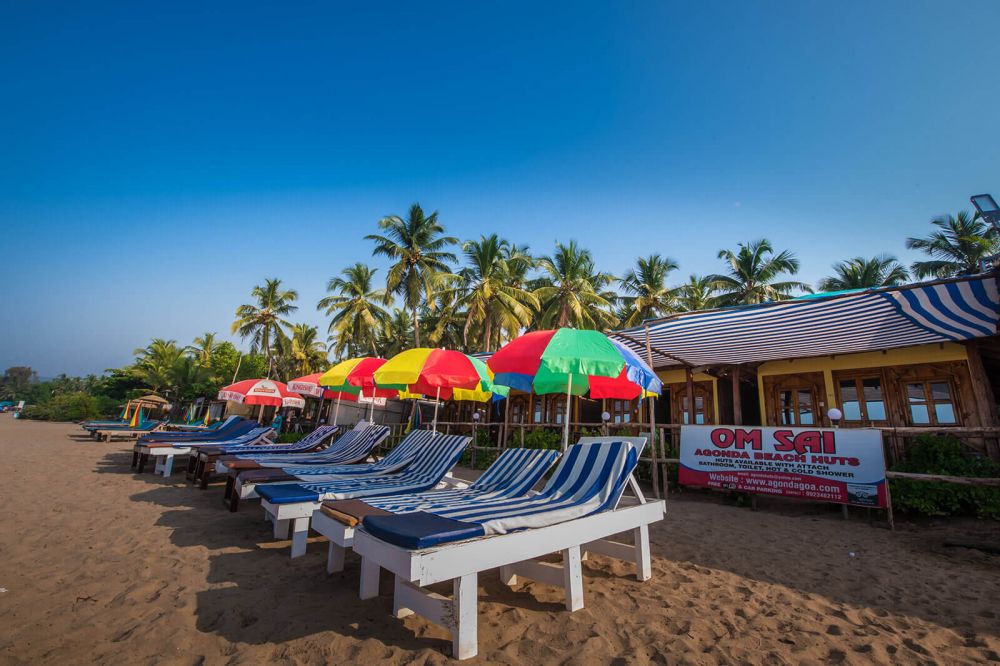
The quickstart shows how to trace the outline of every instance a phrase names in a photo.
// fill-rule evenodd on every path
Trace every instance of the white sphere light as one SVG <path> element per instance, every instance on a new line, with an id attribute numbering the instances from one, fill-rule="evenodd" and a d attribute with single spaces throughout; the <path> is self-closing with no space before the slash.
<path id="1" fill-rule="evenodd" d="M 603 412 L 602 413 L 602 417 L 603 421 L 609 421 L 611 418 L 610 412 L 605 411 Z"/>
<path id="2" fill-rule="evenodd" d="M 827 413 L 828 418 L 832 421 L 838 421 L 842 419 L 843 415 L 842 411 L 837 408 L 830 408 Z"/>
<path id="3" fill-rule="evenodd" d="M 481 414 L 478 412 L 474 412 L 472 416 L 474 421 L 480 421 L 481 419 Z"/>

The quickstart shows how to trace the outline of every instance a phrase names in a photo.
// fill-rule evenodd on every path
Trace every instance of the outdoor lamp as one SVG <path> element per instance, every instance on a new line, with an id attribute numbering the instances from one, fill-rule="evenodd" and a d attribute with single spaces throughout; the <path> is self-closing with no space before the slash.
<path id="1" fill-rule="evenodd" d="M 603 421 L 606 422 L 610 421 L 611 417 L 610 413 L 606 411 L 604 411 L 601 416 Z"/>
<path id="2" fill-rule="evenodd" d="M 477 422 L 481 420 L 481 414 L 477 411 L 472 414 L 472 416 L 473 420 Z"/>
<path id="3" fill-rule="evenodd" d="M 980 194 L 970 197 L 971 202 L 982 218 L 1000 230 L 1000 207 L 990 194 Z"/>
<path id="4" fill-rule="evenodd" d="M 827 415 L 830 420 L 835 422 L 842 420 L 843 414 L 841 410 L 837 408 L 832 408 L 828 410 Z"/>

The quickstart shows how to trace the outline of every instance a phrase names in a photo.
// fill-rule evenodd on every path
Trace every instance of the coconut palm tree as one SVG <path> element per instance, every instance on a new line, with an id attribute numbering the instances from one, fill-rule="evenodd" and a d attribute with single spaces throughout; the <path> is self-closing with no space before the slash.
<path id="1" fill-rule="evenodd" d="M 961 211 L 956 216 L 946 215 L 933 219 L 932 223 L 937 229 L 925 238 L 907 238 L 906 248 L 921 250 L 933 259 L 926 261 L 915 261 L 910 268 L 917 278 L 935 277 L 940 278 L 977 273 L 981 270 L 980 266 L 982 261 L 1000 251 L 1000 238 L 995 228 L 983 221 L 978 214 L 972 216 L 966 211 Z"/>
<path id="2" fill-rule="evenodd" d="M 476 329 L 479 349 L 489 351 L 493 349 L 494 337 L 498 337 L 502 329 L 519 329 L 529 325 L 533 314 L 539 306 L 536 296 L 519 285 L 518 281 L 523 279 L 519 274 L 511 272 L 508 261 L 525 261 L 525 255 L 519 250 L 512 250 L 510 242 L 500 239 L 496 233 L 463 243 L 463 249 L 468 265 L 459 271 L 461 300 L 467 310 L 463 330 L 463 347 L 470 348 L 470 330 Z M 515 271 L 519 271 L 521 266 L 515 266 Z"/>
<path id="3" fill-rule="evenodd" d="M 409 348 L 414 337 L 411 314 L 404 309 L 393 308 L 388 325 L 380 331 L 377 346 L 378 352 L 382 357 L 389 358 Z"/>
<path id="4" fill-rule="evenodd" d="M 465 351 L 469 351 L 466 342 L 465 331 L 466 313 L 462 308 L 463 302 L 461 292 L 457 284 L 457 280 L 448 280 L 456 284 L 448 288 L 438 290 L 434 297 L 433 307 L 424 307 L 421 316 L 421 325 L 425 342 L 428 346 L 443 347 Z"/>
<path id="5" fill-rule="evenodd" d="M 217 335 L 213 332 L 205 332 L 202 336 L 194 338 L 193 344 L 188 347 L 188 351 L 193 354 L 198 363 L 203 367 L 210 367 L 213 357 L 220 344 L 217 340 Z"/>
<path id="6" fill-rule="evenodd" d="M 712 276 L 700 276 L 692 274 L 687 282 L 677 287 L 677 307 L 683 311 L 697 311 L 715 307 L 716 297 L 714 293 Z"/>
<path id="7" fill-rule="evenodd" d="M 288 379 L 324 370 L 328 364 L 327 350 L 323 342 L 319 340 L 318 328 L 301 323 L 292 325 L 289 336 L 283 335 L 276 338 L 274 355 L 277 360 L 276 364 L 281 377 Z"/>
<path id="8" fill-rule="evenodd" d="M 176 341 L 155 338 L 144 348 L 133 350 L 137 359 L 132 368 L 132 374 L 154 392 L 157 392 L 172 386 L 172 375 L 174 367 L 183 356 L 184 350 L 177 346 Z"/>
<path id="9" fill-rule="evenodd" d="M 537 324 L 543 327 L 562 327 L 571 326 L 583 329 L 600 329 L 614 325 L 617 319 L 612 311 L 616 295 L 605 288 L 615 279 L 612 275 L 596 271 L 591 252 L 578 247 L 575 241 L 571 241 L 567 246 L 557 242 L 555 254 L 538 259 L 538 266 L 542 272 L 542 277 L 536 281 L 535 295 L 540 303 L 540 315 Z"/>
<path id="10" fill-rule="evenodd" d="M 635 265 L 618 281 L 626 295 L 622 297 L 625 317 L 622 323 L 626 326 L 635 326 L 644 320 L 661 316 L 675 309 L 675 290 L 668 287 L 666 283 L 669 274 L 678 268 L 677 261 L 655 253 L 647 257 L 638 258 Z"/>
<path id="11" fill-rule="evenodd" d="M 343 270 L 340 276 L 329 279 L 327 291 L 334 294 L 320 299 L 316 309 L 325 311 L 325 315 L 333 315 L 328 328 L 330 339 L 334 341 L 331 351 L 339 358 L 349 348 L 374 352 L 378 332 L 388 324 L 390 315 L 382 305 L 388 301 L 385 289 L 374 289 L 374 276 L 377 271 L 360 262 Z"/>
<path id="12" fill-rule="evenodd" d="M 386 257 L 394 262 L 387 274 L 386 287 L 387 295 L 398 294 L 402 297 L 404 306 L 411 311 L 415 346 L 420 346 L 420 335 L 418 314 L 422 295 L 426 302 L 430 302 L 443 274 L 450 273 L 449 262 L 456 262 L 456 256 L 445 249 L 459 242 L 457 238 L 444 235 L 444 228 L 438 221 L 438 212 L 425 216 L 423 209 L 416 203 L 411 206 L 406 220 L 395 215 L 385 217 L 378 222 L 383 234 L 370 234 L 365 238 L 376 243 L 373 255 Z"/>
<path id="13" fill-rule="evenodd" d="M 856 257 L 833 265 L 836 275 L 824 278 L 819 282 L 818 287 L 820 291 L 831 291 L 855 289 L 875 288 L 893 286 L 906 282 L 909 278 L 909 274 L 905 267 L 898 263 L 896 257 L 886 254 L 882 254 L 870 258 Z"/>
<path id="14" fill-rule="evenodd" d="M 724 249 L 719 251 L 718 257 L 725 260 L 728 265 L 728 275 L 717 274 L 710 276 L 714 288 L 721 292 L 717 299 L 718 305 L 756 304 L 768 301 L 784 300 L 792 297 L 792 292 L 796 290 L 812 291 L 806 283 L 780 279 L 784 273 L 792 275 L 798 272 L 799 262 L 791 251 L 785 250 L 775 254 L 770 242 L 766 238 L 740 244 L 736 252 Z"/>
<path id="15" fill-rule="evenodd" d="M 285 317 L 299 308 L 292 304 L 298 297 L 298 293 L 294 290 L 283 289 L 279 278 L 266 279 L 264 286 L 256 285 L 250 293 L 256 303 L 240 305 L 236 311 L 236 319 L 232 325 L 232 333 L 239 333 L 242 339 L 251 338 L 251 353 L 264 352 L 267 357 L 269 370 L 273 364 L 272 343 L 275 339 L 284 335 L 283 327 L 287 328 L 292 325 Z"/>

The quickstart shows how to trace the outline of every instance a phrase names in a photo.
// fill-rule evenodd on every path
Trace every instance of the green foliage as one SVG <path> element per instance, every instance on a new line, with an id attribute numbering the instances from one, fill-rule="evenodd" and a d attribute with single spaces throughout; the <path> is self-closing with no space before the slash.
<path id="1" fill-rule="evenodd" d="M 1000 519 L 1000 488 L 987 486 L 969 486 L 956 484 L 899 479 L 893 479 L 890 483 L 893 507 L 897 510 L 928 515 L 961 515 Z M 970 477 L 1000 477 L 1000 464 L 987 460 L 974 459 L 967 456 L 959 440 L 953 437 L 939 437 L 927 435 L 918 437 L 908 451 L 908 459 L 894 466 L 892 471 Z"/>
<path id="2" fill-rule="evenodd" d="M 22 417 L 32 419 L 56 421 L 81 421 L 105 416 L 114 411 L 116 407 L 115 401 L 104 396 L 96 396 L 80 391 L 53 396 L 48 402 L 26 406 L 22 413 Z"/>
<path id="3" fill-rule="evenodd" d="M 297 442 L 302 439 L 305 435 L 302 433 L 282 433 L 277 439 L 277 443 L 293 443 Z"/>
<path id="4" fill-rule="evenodd" d="M 525 431 L 524 442 L 524 448 L 546 449 L 561 450 L 562 435 L 561 431 L 542 428 L 538 428 Z"/>

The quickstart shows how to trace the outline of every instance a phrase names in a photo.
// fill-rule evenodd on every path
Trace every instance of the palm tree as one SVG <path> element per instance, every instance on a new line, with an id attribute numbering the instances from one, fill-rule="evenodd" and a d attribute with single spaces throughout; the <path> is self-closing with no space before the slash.
<path id="1" fill-rule="evenodd" d="M 824 278 L 819 282 L 818 287 L 820 291 L 830 291 L 886 287 L 893 286 L 906 282 L 909 278 L 908 270 L 896 261 L 896 257 L 886 254 L 882 254 L 871 258 L 857 257 L 837 263 L 833 267 L 836 275 Z"/>
<path id="2" fill-rule="evenodd" d="M 378 332 L 388 324 L 390 316 L 380 303 L 387 303 L 386 290 L 373 288 L 374 275 L 377 271 L 360 262 L 343 270 L 340 276 L 329 279 L 327 291 L 335 295 L 322 298 L 317 305 L 317 310 L 325 310 L 326 315 L 333 315 L 328 328 L 331 339 L 335 341 L 331 349 L 338 358 L 349 348 L 374 351 Z"/>
<path id="3" fill-rule="evenodd" d="M 661 316 L 675 309 L 675 290 L 668 288 L 666 283 L 669 273 L 678 268 L 677 261 L 654 253 L 647 257 L 638 258 L 635 266 L 618 281 L 627 295 L 622 298 L 625 307 L 623 325 L 634 326 L 647 319 Z"/>
<path id="4" fill-rule="evenodd" d="M 291 323 L 283 318 L 298 309 L 293 303 L 299 296 L 295 290 L 282 290 L 280 278 L 267 279 L 264 286 L 255 286 L 250 294 L 255 300 L 256 304 L 243 304 L 236 309 L 236 319 L 232 325 L 232 332 L 240 334 L 242 339 L 251 338 L 251 353 L 264 352 L 267 357 L 269 370 L 273 363 L 272 348 L 272 340 L 284 335 L 282 327 L 291 327 Z"/>
<path id="5" fill-rule="evenodd" d="M 1000 251 L 1000 236 L 995 228 L 983 221 L 978 214 L 970 218 L 968 211 L 961 211 L 956 216 L 946 215 L 933 219 L 932 224 L 938 229 L 925 238 L 907 238 L 906 248 L 920 250 L 932 257 L 931 261 L 915 261 L 910 268 L 917 278 L 933 277 L 940 278 L 978 273 L 981 269 L 981 262 Z"/>
<path id="6" fill-rule="evenodd" d="M 722 249 L 717 256 L 728 263 L 728 275 L 717 274 L 710 276 L 714 288 L 722 293 L 717 298 L 718 305 L 754 304 L 791 298 L 794 290 L 812 291 L 805 283 L 778 279 L 785 273 L 796 274 L 800 263 L 788 249 L 775 254 L 771 243 L 766 239 L 759 239 L 745 244 L 740 242 L 738 252 Z"/>
<path id="7" fill-rule="evenodd" d="M 525 261 L 525 255 L 519 250 L 512 250 L 510 242 L 502 239 L 495 234 L 483 236 L 477 241 L 471 240 L 463 243 L 463 251 L 469 264 L 458 273 L 461 281 L 462 302 L 467 310 L 463 330 L 464 347 L 469 348 L 469 332 L 474 326 L 478 328 L 479 349 L 487 351 L 493 350 L 494 335 L 500 333 L 502 329 L 519 329 L 530 324 L 533 312 L 539 308 L 538 300 L 535 295 L 521 287 L 518 282 L 524 278 L 517 273 L 512 274 L 507 261 Z M 515 271 L 519 271 L 521 266 L 515 266 Z"/>
<path id="8" fill-rule="evenodd" d="M 614 278 L 609 274 L 596 271 L 592 255 L 588 250 L 579 248 L 574 240 L 567 245 L 557 243 L 555 253 L 550 257 L 546 256 L 538 260 L 538 266 L 544 274 L 536 283 L 534 293 L 542 306 L 538 323 L 542 327 L 563 327 L 570 326 L 586 329 L 599 329 L 614 325 L 617 319 L 611 309 L 616 298 L 615 293 L 605 290 Z"/>
<path id="9" fill-rule="evenodd" d="M 395 215 L 385 217 L 379 221 L 379 227 L 385 233 L 368 235 L 366 239 L 375 241 L 374 255 L 389 258 L 395 262 L 388 271 L 386 285 L 387 294 L 398 294 L 402 296 L 404 304 L 411 312 L 415 346 L 420 346 L 420 337 L 418 313 L 422 293 L 426 301 L 430 302 L 434 291 L 440 282 L 440 275 L 449 272 L 449 262 L 457 261 L 455 255 L 444 249 L 458 242 L 457 238 L 444 235 L 444 228 L 438 221 L 438 212 L 425 216 L 421 207 L 416 203 L 411 206 L 406 220 Z"/>
<path id="10" fill-rule="evenodd" d="M 714 295 L 713 280 L 712 276 L 699 276 L 693 273 L 689 278 L 688 282 L 681 285 L 677 288 L 677 305 L 681 311 L 697 311 L 715 307 L 716 296 Z"/>
<path id="11" fill-rule="evenodd" d="M 398 308 L 393 308 L 388 325 L 380 331 L 377 346 L 379 354 L 383 357 L 388 358 L 401 352 L 410 347 L 410 341 L 414 339 L 412 319 L 408 311 Z"/>
<path id="12" fill-rule="evenodd" d="M 318 339 L 318 328 L 301 323 L 293 325 L 290 331 L 291 336 L 279 336 L 275 343 L 275 353 L 279 373 L 287 379 L 298 376 L 306 375 L 324 369 L 328 363 L 327 351 L 325 345 Z"/>
<path id="13" fill-rule="evenodd" d="M 194 356 L 199 364 L 203 367 L 210 367 L 212 359 L 220 343 L 216 341 L 217 335 L 213 332 L 205 332 L 202 336 L 194 338 L 193 344 L 187 348 Z"/>
<path id="14" fill-rule="evenodd" d="M 167 340 L 159 338 L 155 338 L 144 348 L 133 350 L 137 360 L 132 369 L 132 374 L 154 392 L 169 388 L 174 384 L 172 375 L 174 367 L 183 356 L 183 349 L 178 347 L 175 340 Z"/>

